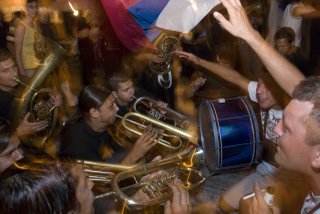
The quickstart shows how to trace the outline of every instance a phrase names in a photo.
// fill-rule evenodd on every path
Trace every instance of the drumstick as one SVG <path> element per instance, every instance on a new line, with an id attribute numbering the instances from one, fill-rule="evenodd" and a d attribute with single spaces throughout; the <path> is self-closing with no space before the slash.
<path id="1" fill-rule="evenodd" d="M 246 200 L 251 198 L 255 196 L 255 195 L 254 191 L 253 193 L 247 195 L 241 198 L 244 200 Z M 264 193 L 265 191 L 265 189 L 262 189 L 261 192 Z"/>

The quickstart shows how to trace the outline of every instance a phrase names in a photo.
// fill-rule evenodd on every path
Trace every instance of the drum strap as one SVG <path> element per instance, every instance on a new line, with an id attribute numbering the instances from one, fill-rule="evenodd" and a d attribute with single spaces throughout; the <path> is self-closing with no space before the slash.
<path id="1" fill-rule="evenodd" d="M 278 164 L 275 162 L 274 157 L 276 153 L 276 144 L 270 140 L 266 138 L 267 126 L 268 121 L 269 117 L 269 112 L 268 110 L 265 114 L 263 128 L 263 138 L 261 155 L 262 159 L 275 166 L 276 167 L 278 167 Z"/>

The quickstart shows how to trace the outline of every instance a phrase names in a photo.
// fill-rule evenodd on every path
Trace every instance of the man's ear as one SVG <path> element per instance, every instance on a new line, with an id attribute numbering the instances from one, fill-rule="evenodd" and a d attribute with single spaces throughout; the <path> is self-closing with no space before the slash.
<path id="1" fill-rule="evenodd" d="M 313 149 L 312 162 L 312 167 L 317 168 L 315 169 L 320 169 L 320 145 L 316 145 L 316 147 L 315 145 Z"/>
<path id="2" fill-rule="evenodd" d="M 93 108 L 92 107 L 89 111 L 91 117 L 96 118 L 98 117 L 99 111 L 97 109 Z"/>
<path id="3" fill-rule="evenodd" d="M 112 93 L 114 97 L 114 98 L 118 98 L 118 95 L 116 91 L 112 91 Z"/>

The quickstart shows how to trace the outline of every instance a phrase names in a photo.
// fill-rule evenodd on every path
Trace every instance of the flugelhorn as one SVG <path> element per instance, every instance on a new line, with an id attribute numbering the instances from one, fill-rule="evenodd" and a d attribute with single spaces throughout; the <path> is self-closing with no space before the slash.
<path id="1" fill-rule="evenodd" d="M 84 171 L 89 179 L 95 183 L 101 183 L 105 185 L 109 185 L 111 181 L 115 174 L 122 171 L 129 170 L 133 168 L 138 166 L 138 164 L 130 164 L 132 165 L 125 164 L 121 164 L 109 163 L 92 161 L 84 160 L 75 160 L 76 163 L 82 165 L 84 169 Z"/>
<path id="2" fill-rule="evenodd" d="M 192 168 L 193 164 L 193 157 L 197 148 L 193 145 L 189 145 L 186 149 L 165 158 L 161 160 L 133 168 L 129 170 L 123 171 L 115 175 L 112 181 L 113 194 L 125 204 L 129 209 L 138 209 L 157 204 L 160 204 L 170 199 L 174 195 L 169 185 L 176 177 L 181 181 L 184 188 L 189 190 L 199 186 L 205 181 L 205 179 L 200 172 Z M 131 178 L 137 179 L 141 177 L 140 181 L 132 185 L 122 188 L 119 185 L 121 182 Z M 134 195 L 138 190 L 142 191 L 150 197 L 144 200 L 135 198 Z M 105 194 L 109 196 L 109 193 Z"/>
<path id="3" fill-rule="evenodd" d="M 138 136 L 142 135 L 143 132 L 147 131 L 151 132 L 156 133 L 158 137 L 157 137 L 156 141 L 161 145 L 168 149 L 174 150 L 176 151 L 182 148 L 184 141 L 189 142 L 196 142 L 197 138 L 192 133 L 174 126 L 165 123 L 156 119 L 144 115 L 136 112 L 130 112 L 123 116 L 117 116 L 121 118 L 121 126 L 131 133 L 132 133 Z"/>
<path id="4" fill-rule="evenodd" d="M 185 129 L 190 125 L 190 121 L 188 117 L 168 107 L 162 108 L 157 107 L 157 101 L 149 97 L 144 96 L 144 97 L 137 98 L 132 107 L 134 111 L 162 121 L 169 124 L 180 128 Z"/>

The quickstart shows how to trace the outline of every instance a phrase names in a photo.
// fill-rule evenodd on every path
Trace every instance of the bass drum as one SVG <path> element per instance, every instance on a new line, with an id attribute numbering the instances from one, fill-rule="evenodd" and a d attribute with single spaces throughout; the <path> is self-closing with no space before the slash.
<path id="1" fill-rule="evenodd" d="M 200 103 L 198 114 L 199 128 L 200 139 L 202 146 L 205 161 L 208 168 L 211 173 L 217 173 L 250 167 L 258 162 L 258 155 L 259 147 L 261 142 L 260 137 L 260 131 L 256 114 L 249 100 L 245 97 L 235 97 L 233 98 L 225 98 L 213 100 L 206 100 Z"/>

